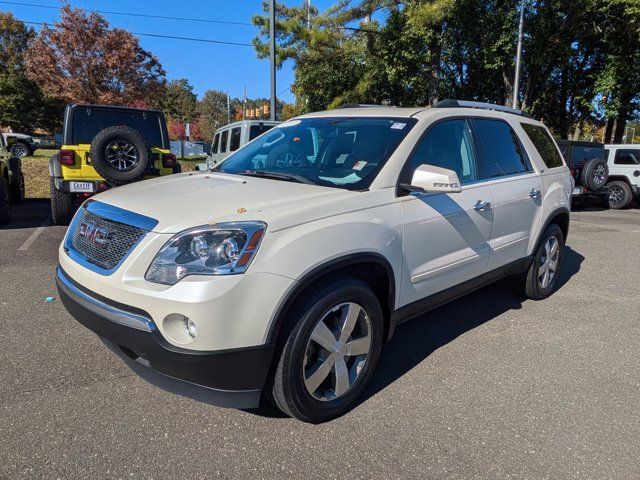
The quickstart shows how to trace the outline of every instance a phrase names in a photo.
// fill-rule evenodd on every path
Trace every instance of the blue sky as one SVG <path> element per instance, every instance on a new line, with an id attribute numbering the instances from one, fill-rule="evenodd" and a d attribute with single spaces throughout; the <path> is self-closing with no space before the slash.
<path id="1" fill-rule="evenodd" d="M 154 53 L 159 59 L 166 71 L 168 79 L 187 78 L 200 97 L 206 89 L 217 89 L 229 92 L 232 97 L 241 97 L 246 84 L 248 97 L 269 97 L 269 60 L 258 60 L 253 47 L 220 45 L 140 36 L 141 46 Z M 262 0 L 134 0 L 72 0 L 72 6 L 93 10 L 104 10 L 168 16 L 221 20 L 250 23 L 252 16 L 262 12 Z M 191 37 L 246 43 L 251 43 L 257 32 L 256 26 L 248 25 L 230 25 L 103 14 L 112 25 L 135 32 Z M 11 11 L 18 19 L 35 22 L 52 22 L 59 18 L 58 10 L 8 4 L 0 2 L 0 11 Z M 282 101 L 293 102 L 293 95 L 287 90 L 294 78 L 292 65 L 290 61 L 277 73 L 277 91 Z M 60 3 L 53 0 L 14 0 L 15 2 L 59 7 Z M 334 4 L 334 0 L 312 0 L 313 5 L 322 10 Z M 284 0 L 287 5 L 301 4 L 304 0 Z"/>

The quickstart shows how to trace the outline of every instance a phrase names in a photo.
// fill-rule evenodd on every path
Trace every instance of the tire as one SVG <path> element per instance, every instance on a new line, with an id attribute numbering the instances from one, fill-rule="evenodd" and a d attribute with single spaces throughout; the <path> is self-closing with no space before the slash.
<path id="1" fill-rule="evenodd" d="M 592 158 L 585 163 L 580 176 L 580 180 L 583 186 L 593 191 L 597 191 L 606 185 L 609 173 L 608 166 L 605 160 L 600 158 Z"/>
<path id="2" fill-rule="evenodd" d="M 629 206 L 633 199 L 633 195 L 630 185 L 623 181 L 613 181 L 608 184 L 609 190 L 609 206 L 613 209 L 623 209 Z"/>
<path id="3" fill-rule="evenodd" d="M 57 225 L 68 225 L 75 211 L 75 204 L 73 194 L 59 191 L 55 186 L 55 182 L 53 177 L 50 177 L 51 207 L 51 212 L 53 223 Z"/>
<path id="4" fill-rule="evenodd" d="M 6 180 L 3 176 L 0 176 L 0 225 L 8 224 L 10 222 L 11 212 L 11 207 L 10 198 L 9 187 Z"/>
<path id="5" fill-rule="evenodd" d="M 16 204 L 23 204 L 25 197 L 25 184 L 24 175 L 20 168 L 20 170 L 15 171 L 14 176 L 16 177 L 16 181 L 10 186 L 10 197 L 11 203 Z"/>
<path id="6" fill-rule="evenodd" d="M 291 310 L 287 319 L 288 327 L 275 358 L 276 363 L 275 370 L 267 384 L 267 397 L 272 398 L 276 406 L 286 414 L 306 422 L 319 423 L 336 418 L 352 408 L 370 380 L 378 360 L 383 341 L 383 314 L 378 300 L 367 284 L 356 278 L 342 277 L 326 283 L 316 284 Z M 348 313 L 357 313 L 349 337 L 338 334 L 350 330 L 338 328 L 342 319 L 349 318 Z M 324 345 L 333 345 L 333 352 L 311 339 L 312 335 L 325 341 Z M 354 355 L 352 349 L 357 347 L 368 352 Z M 310 368 L 306 362 L 314 363 Z M 350 351 L 345 355 L 340 355 L 345 351 Z M 346 372 L 342 376 L 338 372 Z"/>
<path id="7" fill-rule="evenodd" d="M 525 295 L 529 298 L 535 300 L 540 300 L 546 298 L 552 294 L 556 285 L 562 263 L 564 246 L 564 236 L 560 227 L 556 224 L 551 224 L 546 229 L 539 243 L 531 265 L 525 276 Z M 546 284 L 544 273 L 546 269 L 549 275 L 548 282 Z M 547 261 L 551 255 L 551 262 Z M 545 265 L 551 268 L 548 269 L 544 268 Z M 553 253 L 548 256 L 548 252 Z"/>
<path id="8" fill-rule="evenodd" d="M 19 158 L 23 158 L 32 155 L 32 151 L 30 146 L 22 142 L 16 142 L 11 146 L 10 151 L 11 155 Z"/>
<path id="9" fill-rule="evenodd" d="M 149 148 L 143 137 L 138 131 L 126 126 L 113 126 L 101 130 L 94 138 L 91 144 L 90 154 L 94 168 L 110 185 L 117 186 L 133 182 L 141 179 L 149 161 Z"/>

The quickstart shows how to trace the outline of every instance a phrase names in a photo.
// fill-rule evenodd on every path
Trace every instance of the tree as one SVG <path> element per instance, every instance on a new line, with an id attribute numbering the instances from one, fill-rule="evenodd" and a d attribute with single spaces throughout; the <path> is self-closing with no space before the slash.
<path id="1" fill-rule="evenodd" d="M 45 26 L 32 43 L 26 54 L 27 75 L 46 93 L 67 102 L 128 105 L 141 99 L 153 102 L 163 89 L 165 72 L 157 58 L 149 52 L 141 48 L 136 37 L 123 29 L 111 29 L 105 18 L 96 13 L 88 14 L 67 4 L 61 10 L 61 19 L 51 27 Z"/>
<path id="2" fill-rule="evenodd" d="M 169 80 L 163 95 L 159 101 L 159 105 L 168 118 L 178 120 L 182 122 L 190 122 L 195 118 L 197 106 L 197 97 L 187 79 Z"/>
<path id="3" fill-rule="evenodd" d="M 61 103 L 45 96 L 35 83 L 27 78 L 24 63 L 24 54 L 28 47 L 28 43 L 35 35 L 33 29 L 28 29 L 23 22 L 18 21 L 9 13 L 0 13 L 0 125 L 10 126 L 16 132 L 31 132 L 37 128 L 41 128 L 48 131 L 54 131 L 61 125 L 63 107 Z"/>
<path id="4" fill-rule="evenodd" d="M 207 140 L 212 139 L 215 131 L 228 123 L 227 102 L 227 93 L 216 90 L 207 90 L 198 104 L 199 122 L 202 137 Z"/>

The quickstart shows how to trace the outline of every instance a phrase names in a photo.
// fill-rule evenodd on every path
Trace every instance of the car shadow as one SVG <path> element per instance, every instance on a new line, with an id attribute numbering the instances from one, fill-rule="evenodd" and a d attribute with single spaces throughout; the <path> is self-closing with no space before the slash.
<path id="1" fill-rule="evenodd" d="M 21 229 L 28 228 L 34 228 L 42 226 L 49 219 L 49 225 L 52 225 L 51 219 L 50 200 L 47 198 L 29 198 L 24 200 L 22 204 L 16 205 L 12 205 L 11 220 L 9 224 L 0 226 L 1 230 Z"/>
<path id="2" fill-rule="evenodd" d="M 399 326 L 395 331 L 393 338 L 384 347 L 376 370 L 367 388 L 355 408 L 386 388 L 427 358 L 435 351 L 462 335 L 510 310 L 520 310 L 526 298 L 514 288 L 513 278 L 506 278 L 436 309 Z M 584 256 L 567 246 L 565 248 L 562 268 L 558 281 L 557 290 L 562 289 L 580 269 Z M 253 414 L 273 418 L 285 418 L 286 416 L 264 399 L 261 408 L 246 411 Z"/>

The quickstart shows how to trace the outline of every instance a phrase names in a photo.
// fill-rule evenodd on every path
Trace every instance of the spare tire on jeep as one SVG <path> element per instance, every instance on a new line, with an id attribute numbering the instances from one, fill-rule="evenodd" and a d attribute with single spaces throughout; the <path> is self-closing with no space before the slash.
<path id="1" fill-rule="evenodd" d="M 606 185 L 609 173 L 607 163 L 605 159 L 597 157 L 587 160 L 582 169 L 580 180 L 583 186 L 593 191 L 597 191 Z"/>
<path id="2" fill-rule="evenodd" d="M 143 136 L 136 130 L 126 126 L 112 126 L 98 132 L 91 143 L 90 156 L 95 169 L 111 186 L 118 186 L 141 179 L 149 161 L 149 148 Z"/>

